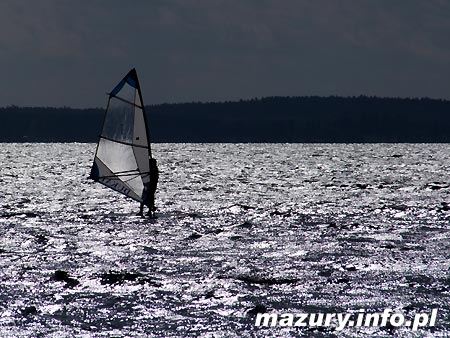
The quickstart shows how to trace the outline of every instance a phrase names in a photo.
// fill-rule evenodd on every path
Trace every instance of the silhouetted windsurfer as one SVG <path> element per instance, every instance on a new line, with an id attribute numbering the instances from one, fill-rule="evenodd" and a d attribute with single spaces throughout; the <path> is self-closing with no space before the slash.
<path id="1" fill-rule="evenodd" d="M 145 204 L 149 209 L 147 215 L 153 217 L 155 216 L 156 207 L 155 206 L 155 194 L 159 177 L 159 173 L 156 159 L 152 158 L 150 161 L 150 180 L 144 187 L 143 198 L 143 202 L 141 202 L 140 207 L 139 215 L 143 216 L 143 210 Z"/>
<path id="2" fill-rule="evenodd" d="M 148 206 L 150 215 L 154 214 L 155 208 L 154 197 L 158 179 L 158 172 L 156 161 L 152 158 L 146 114 L 136 70 L 132 69 L 113 89 L 109 94 L 108 102 L 91 172 L 91 178 L 120 193 L 140 203 L 140 214 L 142 214 L 144 205 Z"/>

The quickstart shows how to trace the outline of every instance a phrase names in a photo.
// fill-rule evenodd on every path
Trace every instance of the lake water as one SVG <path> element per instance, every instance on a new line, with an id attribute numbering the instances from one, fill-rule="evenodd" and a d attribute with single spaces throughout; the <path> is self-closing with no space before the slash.
<path id="1" fill-rule="evenodd" d="M 450 231 L 449 144 L 154 144 L 153 150 L 161 171 L 157 194 L 158 220 L 137 217 L 138 204 L 88 179 L 95 150 L 95 144 L 1 144 L 0 151 L 0 281 L 0 337 L 318 337 L 375 335 L 379 337 L 400 336 L 450 336 Z M 408 328 L 349 328 L 337 333 L 333 328 L 262 328 L 254 326 L 257 309 L 273 313 L 354 312 L 364 308 L 367 312 L 381 312 L 386 308 L 402 311 L 409 320 L 416 314 L 438 308 L 437 326 L 413 332 Z"/>

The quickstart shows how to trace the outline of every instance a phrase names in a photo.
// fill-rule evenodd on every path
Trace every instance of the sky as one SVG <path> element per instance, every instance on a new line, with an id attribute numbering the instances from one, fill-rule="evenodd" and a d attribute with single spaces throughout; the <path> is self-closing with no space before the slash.
<path id="1" fill-rule="evenodd" d="M 445 0 L 167 0 L 1 0 L 0 5 L 0 59 L 2 83 L 0 94 L 0 105 L 37 106 L 105 107 L 107 99 L 106 95 L 131 68 L 137 68 L 145 104 L 208 101 L 224 101 L 269 96 L 337 95 L 342 96 L 373 95 L 386 97 L 426 97 L 450 99 L 450 1 Z"/>

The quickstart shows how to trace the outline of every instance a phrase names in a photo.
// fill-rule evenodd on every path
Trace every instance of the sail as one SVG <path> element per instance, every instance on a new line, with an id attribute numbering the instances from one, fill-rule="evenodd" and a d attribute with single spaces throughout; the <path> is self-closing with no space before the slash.
<path id="1" fill-rule="evenodd" d="M 145 113 L 140 88 L 136 71 L 132 69 L 110 93 L 102 129 L 95 156 L 90 178 L 139 202 L 143 202 L 144 186 L 150 182 L 150 167 L 151 151 Z"/>

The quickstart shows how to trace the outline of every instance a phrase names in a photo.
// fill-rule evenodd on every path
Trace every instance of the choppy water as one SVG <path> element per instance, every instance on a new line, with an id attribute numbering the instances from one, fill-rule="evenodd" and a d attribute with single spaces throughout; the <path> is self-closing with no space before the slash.
<path id="1" fill-rule="evenodd" d="M 95 148 L 94 144 L 1 144 L 0 207 L 0 336 L 5 337 L 198 337 L 262 337 L 359 336 L 372 334 L 378 336 L 450 336 L 450 193 L 448 176 L 450 169 L 449 145 L 410 145 L 194 144 L 155 144 L 154 150 L 161 172 L 159 189 L 157 193 L 158 220 L 137 217 L 138 204 L 87 179 Z M 257 306 L 270 312 L 346 312 L 361 309 L 380 312 L 387 307 L 403 311 L 407 317 L 439 307 L 437 326 L 413 333 L 408 329 L 347 328 L 339 334 L 332 329 L 255 328 L 253 310 Z"/>

